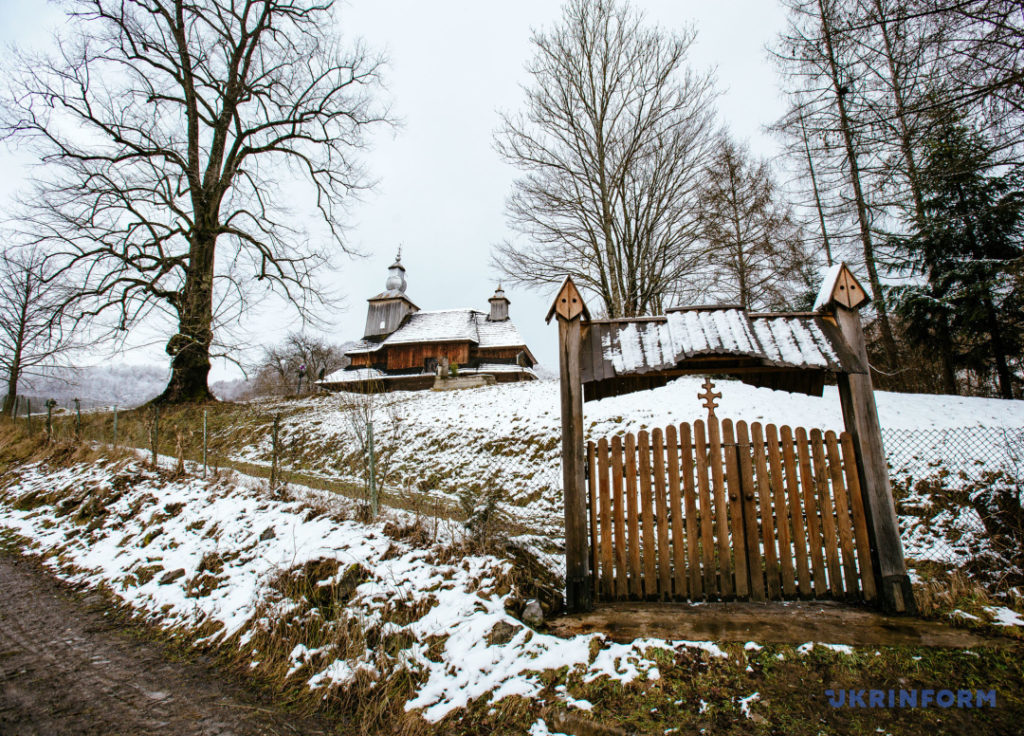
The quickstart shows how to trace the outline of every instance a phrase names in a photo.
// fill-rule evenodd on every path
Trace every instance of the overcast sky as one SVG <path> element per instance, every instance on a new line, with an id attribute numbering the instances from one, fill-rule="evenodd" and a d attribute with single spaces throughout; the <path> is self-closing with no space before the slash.
<path id="1" fill-rule="evenodd" d="M 524 66 L 531 56 L 530 29 L 551 26 L 560 16 L 560 4 L 551 0 L 521 0 L 510 2 L 349 0 L 340 9 L 342 33 L 349 37 L 362 37 L 371 48 L 385 51 L 390 60 L 385 82 L 393 113 L 403 124 L 396 130 L 377 135 L 364 160 L 379 186 L 351 209 L 351 243 L 368 256 L 360 260 L 340 259 L 340 269 L 329 280 L 346 299 L 347 309 L 329 316 L 328 338 L 338 342 L 361 337 L 365 319 L 365 299 L 384 289 L 386 270 L 401 243 L 410 297 L 422 310 L 468 307 L 486 310 L 498 276 L 490 269 L 491 246 L 510 235 L 503 209 L 515 172 L 493 151 L 492 134 L 498 122 L 498 110 L 518 110 L 523 100 L 521 85 L 528 81 Z M 738 139 L 747 140 L 755 152 L 772 157 L 778 148 L 764 128 L 783 113 L 776 76 L 764 49 L 784 26 L 784 11 L 772 0 L 636 0 L 650 21 L 674 30 L 692 23 L 698 34 L 688 62 L 696 69 L 714 69 L 718 80 L 720 117 Z M 505 288 L 512 303 L 509 314 L 542 364 L 555 370 L 556 330 L 542 321 L 553 294 Z M 0 0 L 0 41 L 45 45 L 60 12 L 41 0 Z M 0 152 L 0 203 L 6 213 L 8 200 L 18 188 L 24 161 L 14 152 Z M 253 343 L 273 341 L 298 326 L 292 319 L 264 311 L 251 326 Z M 162 344 L 130 351 L 125 362 L 167 364 Z M 219 361 L 211 377 L 215 380 L 238 374 L 232 366 Z"/>

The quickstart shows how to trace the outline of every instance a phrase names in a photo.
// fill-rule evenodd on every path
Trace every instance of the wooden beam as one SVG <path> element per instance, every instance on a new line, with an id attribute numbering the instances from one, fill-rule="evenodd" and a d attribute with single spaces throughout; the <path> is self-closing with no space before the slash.
<path id="1" fill-rule="evenodd" d="M 914 614 L 916 610 L 899 531 L 871 378 L 869 373 L 839 374 L 838 386 L 846 430 L 852 437 L 867 520 L 873 566 L 881 605 L 888 611 Z M 838 305 L 835 314 L 838 324 L 849 347 L 866 365 L 868 360 L 864 336 L 858 311 Z"/>
<path id="2" fill-rule="evenodd" d="M 593 587 L 589 559 L 584 465 L 585 461 L 583 438 L 583 389 L 581 371 L 582 319 L 588 312 L 571 280 L 567 277 L 547 317 L 557 315 L 559 334 L 559 354 L 562 433 L 562 457 L 566 558 L 566 607 L 569 612 L 584 612 L 593 609 Z"/>

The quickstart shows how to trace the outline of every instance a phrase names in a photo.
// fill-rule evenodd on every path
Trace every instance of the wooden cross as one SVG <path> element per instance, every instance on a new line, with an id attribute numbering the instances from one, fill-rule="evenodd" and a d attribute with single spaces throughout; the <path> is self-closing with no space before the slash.
<path id="1" fill-rule="evenodd" d="M 714 384 L 708 377 L 703 384 L 704 391 L 697 394 L 699 399 L 703 399 L 705 408 L 708 410 L 708 415 L 709 419 L 715 417 L 715 409 L 718 404 L 715 400 L 722 397 L 721 392 L 713 392 Z"/>

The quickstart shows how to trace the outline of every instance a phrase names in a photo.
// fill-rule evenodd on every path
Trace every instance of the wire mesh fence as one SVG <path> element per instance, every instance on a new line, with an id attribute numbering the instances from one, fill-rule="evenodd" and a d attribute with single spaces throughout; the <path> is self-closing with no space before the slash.
<path id="1" fill-rule="evenodd" d="M 1007 576 L 1020 576 L 1024 544 L 1024 428 L 963 427 L 950 429 L 884 430 L 883 440 L 887 453 L 906 556 L 914 562 L 932 562 Z"/>
<path id="2" fill-rule="evenodd" d="M 254 402 L 203 407 L 114 409 L 77 407 L 71 401 L 49 406 L 38 400 L 19 404 L 17 420 L 36 433 L 48 432 L 55 441 L 85 440 L 162 457 L 164 463 L 176 460 L 211 473 L 225 467 L 266 479 L 272 487 L 291 483 L 338 492 L 369 506 L 379 504 L 470 521 L 476 516 L 500 515 L 511 528 L 559 537 L 562 529 L 562 485 L 559 438 L 506 427 L 495 427 L 477 432 L 425 430 L 387 398 L 344 395 L 298 401 Z M 951 566 L 982 565 L 1019 569 L 1024 551 L 1024 510 L 1021 503 L 1024 472 L 1024 428 L 884 429 L 883 433 L 907 558 L 917 562 L 933 562 Z"/>

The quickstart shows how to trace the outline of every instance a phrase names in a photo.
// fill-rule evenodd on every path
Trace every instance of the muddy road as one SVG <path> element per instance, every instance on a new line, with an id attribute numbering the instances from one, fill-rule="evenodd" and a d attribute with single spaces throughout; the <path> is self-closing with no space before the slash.
<path id="1" fill-rule="evenodd" d="M 54 578 L 35 561 L 0 549 L 0 733 L 5 736 L 106 735 L 235 735 L 336 734 L 346 732 L 321 721 L 291 715 L 199 656 L 183 662 L 162 645 L 132 635 L 132 629 L 104 614 L 104 602 L 98 594 L 76 594 Z"/>

